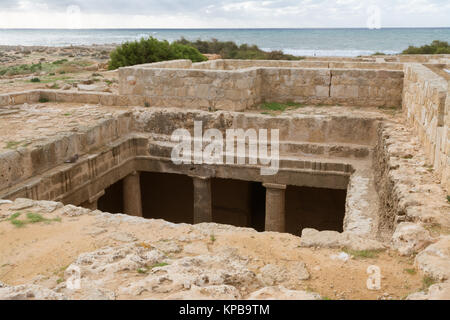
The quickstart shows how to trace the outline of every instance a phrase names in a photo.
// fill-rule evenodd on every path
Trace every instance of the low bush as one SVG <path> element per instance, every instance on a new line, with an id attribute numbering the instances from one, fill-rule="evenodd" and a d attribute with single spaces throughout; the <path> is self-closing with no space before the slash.
<path id="1" fill-rule="evenodd" d="M 287 54 L 285 54 L 281 51 L 274 51 L 268 52 L 261 50 L 258 46 L 245 44 L 239 45 L 231 41 L 219 41 L 216 39 L 212 39 L 208 41 L 198 40 L 194 41 L 190 41 L 184 38 L 182 38 L 174 43 L 180 44 L 194 47 L 204 54 L 219 54 L 224 59 L 241 59 L 264 60 L 300 60 L 305 58 Z"/>
<path id="2" fill-rule="evenodd" d="M 124 43 L 113 51 L 110 53 L 109 69 L 112 70 L 122 67 L 140 64 L 181 59 L 189 59 L 193 62 L 200 62 L 208 60 L 196 48 L 176 42 L 171 44 L 167 41 L 161 41 L 151 37 L 147 39 L 143 38 L 139 41 L 127 42 Z"/>
<path id="3" fill-rule="evenodd" d="M 449 43 L 444 41 L 435 40 L 429 45 L 425 45 L 420 47 L 410 46 L 405 50 L 401 53 L 406 54 L 450 54 L 450 47 Z"/>

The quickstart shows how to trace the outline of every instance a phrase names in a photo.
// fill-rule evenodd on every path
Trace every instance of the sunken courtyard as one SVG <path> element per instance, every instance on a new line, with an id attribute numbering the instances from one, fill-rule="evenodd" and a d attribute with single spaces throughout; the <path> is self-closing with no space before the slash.
<path id="1" fill-rule="evenodd" d="M 415 299 L 450 298 L 450 129 L 449 58 L 445 56 L 399 56 L 391 62 L 381 58 L 309 58 L 299 61 L 213 60 L 201 63 L 179 60 L 120 68 L 117 72 L 119 93 L 69 91 L 46 89 L 0 94 L 0 200 L 0 235 L 9 243 L 7 236 L 27 239 L 22 246 L 36 242 L 54 244 L 1 260 L 8 267 L 0 272 L 0 296 L 22 298 L 29 294 L 36 299 L 264 299 L 376 298 Z M 366 288 L 367 265 L 380 265 L 390 284 L 379 291 Z M 67 266 L 57 277 L 39 263 L 47 259 L 57 265 L 58 254 Z M 50 223 L 16 226 L 13 222 L 34 214 Z M 72 291 L 65 282 L 79 269 L 82 289 Z M 433 286 L 419 291 L 423 276 L 433 280 Z M 180 159 L 173 161 L 180 142 L 185 146 Z M 378 256 L 372 261 L 357 258 L 364 253 Z M 4 243 L 0 256 L 15 248 Z M 341 272 L 355 279 L 338 282 Z M 11 267 L 27 260 L 27 270 Z M 414 274 L 397 275 L 405 270 L 414 270 Z M 328 286 L 335 280 L 339 292 Z M 206 154 L 213 149 L 213 162 Z"/>

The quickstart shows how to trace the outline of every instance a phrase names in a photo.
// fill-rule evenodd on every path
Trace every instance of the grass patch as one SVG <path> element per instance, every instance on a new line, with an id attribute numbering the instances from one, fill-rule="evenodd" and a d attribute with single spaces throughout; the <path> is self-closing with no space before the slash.
<path id="1" fill-rule="evenodd" d="M 429 276 L 424 276 L 422 280 L 422 288 L 420 288 L 424 291 L 428 290 L 428 288 L 432 285 L 436 283 L 436 280 L 433 278 Z"/>
<path id="2" fill-rule="evenodd" d="M 266 102 L 261 105 L 260 108 L 264 110 L 277 111 L 282 111 L 282 112 L 289 109 L 295 109 L 303 107 L 304 105 L 299 103 L 291 102 L 282 103 L 272 102 Z"/>
<path id="3" fill-rule="evenodd" d="M 15 219 L 10 220 L 10 222 L 15 226 L 19 228 L 25 226 L 26 223 L 23 221 Z"/>
<path id="4" fill-rule="evenodd" d="M 139 268 L 138 270 L 137 268 L 137 273 L 142 274 L 147 274 L 149 270 L 146 268 Z"/>
<path id="5" fill-rule="evenodd" d="M 11 66 L 4 67 L 0 67 L 0 76 L 5 76 L 28 75 L 35 74 L 43 72 L 48 74 L 52 76 L 58 73 L 62 74 L 68 72 L 72 73 L 81 71 L 83 67 L 91 66 L 93 62 L 85 60 L 81 60 L 69 61 L 66 59 L 62 59 L 49 63 L 42 62 L 34 64 L 26 64 Z M 34 82 L 40 82 L 38 81 L 31 81 Z M 38 79 L 37 77 L 32 79 Z"/>
<path id="6" fill-rule="evenodd" d="M 447 200 L 450 204 L 450 195 L 447 195 Z"/>
<path id="7" fill-rule="evenodd" d="M 409 268 L 407 268 L 403 270 L 405 271 L 405 272 L 411 275 L 413 275 L 417 274 L 417 271 L 415 269 Z"/>
<path id="8" fill-rule="evenodd" d="M 59 59 L 61 60 L 57 60 L 51 63 L 54 65 L 61 65 L 68 62 L 68 60 L 66 59 Z"/>
<path id="9" fill-rule="evenodd" d="M 343 251 L 350 255 L 351 255 L 356 258 L 360 258 L 365 259 L 365 258 L 372 259 L 377 258 L 379 253 L 382 251 L 378 250 L 358 250 L 344 249 Z"/>
<path id="10" fill-rule="evenodd" d="M 27 141 L 8 141 L 5 146 L 6 149 L 10 149 L 14 150 L 18 148 L 19 147 L 25 147 L 31 144 L 33 142 Z"/>
<path id="11" fill-rule="evenodd" d="M 7 76 L 24 75 L 31 74 L 42 71 L 44 69 L 42 63 L 37 63 L 39 64 L 25 64 L 0 68 L 0 76 Z"/>
<path id="12" fill-rule="evenodd" d="M 21 141 L 8 141 L 6 144 L 5 148 L 10 149 L 15 149 L 23 142 Z"/>
<path id="13" fill-rule="evenodd" d="M 160 263 L 153 265 L 149 267 L 146 266 L 142 268 L 137 269 L 137 273 L 142 274 L 146 274 L 151 270 L 154 268 L 167 266 L 169 264 L 167 263 Z"/>
<path id="14" fill-rule="evenodd" d="M 164 263 L 159 263 L 151 266 L 150 269 L 156 268 L 159 267 L 163 267 L 168 265 L 170 264 L 166 263 L 162 262 Z"/>
<path id="15" fill-rule="evenodd" d="M 217 240 L 215 236 L 216 235 L 211 234 L 213 235 L 210 235 L 210 241 L 213 243 Z"/>
<path id="16" fill-rule="evenodd" d="M 61 222 L 61 218 L 48 219 L 37 213 L 28 212 L 26 215 L 26 219 L 22 220 L 17 219 L 21 216 L 22 213 L 18 212 L 10 216 L 9 220 L 14 226 L 19 227 L 23 227 L 28 224 L 31 224 L 43 222 L 48 224 L 52 222 Z"/>
<path id="17" fill-rule="evenodd" d="M 45 103 L 49 102 L 49 99 L 47 98 L 40 98 L 39 101 L 41 103 Z"/>

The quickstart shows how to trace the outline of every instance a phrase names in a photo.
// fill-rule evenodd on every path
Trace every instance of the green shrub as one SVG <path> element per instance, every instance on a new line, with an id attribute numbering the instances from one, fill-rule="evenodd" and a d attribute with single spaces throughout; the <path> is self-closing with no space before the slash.
<path id="1" fill-rule="evenodd" d="M 62 59 L 60 60 L 55 61 L 51 64 L 58 65 L 60 65 L 65 63 L 69 61 L 66 59 Z"/>
<path id="2" fill-rule="evenodd" d="M 212 39 L 208 41 L 197 40 L 195 41 L 190 41 L 183 38 L 175 42 L 180 44 L 187 45 L 194 47 L 204 54 L 219 54 L 224 59 L 242 59 L 265 60 L 300 60 L 305 58 L 287 54 L 285 54 L 281 51 L 274 51 L 268 52 L 261 50 L 258 46 L 245 44 L 239 45 L 231 41 L 219 41 L 216 39 Z"/>
<path id="3" fill-rule="evenodd" d="M 40 82 L 40 79 L 36 77 L 34 78 L 33 78 L 29 81 L 34 82 Z"/>
<path id="4" fill-rule="evenodd" d="M 36 63 L 38 64 L 25 64 L 0 68 L 0 76 L 6 75 L 7 76 L 22 75 L 34 73 L 42 71 L 43 67 L 44 66 L 40 63 Z"/>
<path id="5" fill-rule="evenodd" d="M 124 43 L 113 51 L 110 53 L 109 69 L 112 70 L 122 67 L 140 64 L 180 59 L 189 59 L 194 62 L 206 61 L 208 59 L 201 54 L 198 50 L 191 46 L 178 43 L 173 43 L 171 44 L 167 41 L 160 41 L 152 37 L 147 39 L 143 38 L 139 41 L 129 42 Z"/>
<path id="6" fill-rule="evenodd" d="M 430 45 L 426 45 L 419 47 L 409 46 L 408 48 L 401 53 L 405 54 L 450 54 L 450 47 L 449 43 L 444 41 L 434 40 Z"/>

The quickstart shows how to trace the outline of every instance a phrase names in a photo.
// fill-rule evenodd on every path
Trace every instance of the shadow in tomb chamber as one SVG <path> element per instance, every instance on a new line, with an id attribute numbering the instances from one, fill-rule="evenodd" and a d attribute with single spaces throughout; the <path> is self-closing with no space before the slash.
<path id="1" fill-rule="evenodd" d="M 123 186 L 122 179 L 109 187 L 105 189 L 105 194 L 98 199 L 98 208 L 100 211 L 112 213 L 123 213 L 124 209 L 123 202 Z"/>
<path id="2" fill-rule="evenodd" d="M 265 211 L 265 189 L 261 183 L 238 180 L 213 178 L 211 183 L 212 197 L 212 209 L 213 221 L 217 223 L 237 226 L 242 227 L 250 227 L 260 231 L 264 231 Z"/>
<path id="3" fill-rule="evenodd" d="M 164 173 L 141 172 L 140 180 L 142 197 L 143 217 L 150 219 L 163 219 L 170 222 L 177 223 L 193 223 L 193 182 L 191 177 L 184 175 Z"/>
<path id="4" fill-rule="evenodd" d="M 328 230 L 342 232 L 345 213 L 346 190 L 290 186 L 287 186 L 285 197 L 285 232 L 300 236 L 303 228 L 313 228 L 321 231 Z M 266 199 L 266 189 L 260 182 L 215 178 L 211 178 L 212 214 L 213 222 L 241 227 L 249 227 L 261 232 L 265 231 Z M 186 175 L 163 173 L 141 172 L 140 177 L 143 217 L 150 219 L 162 219 L 174 223 L 193 223 L 194 201 L 194 187 L 192 178 Z M 123 213 L 124 208 L 123 197 L 123 184 L 122 179 L 107 188 L 104 195 L 98 201 L 98 209 L 105 212 L 116 213 Z"/>
<path id="5" fill-rule="evenodd" d="M 313 228 L 321 231 L 328 230 L 342 232 L 345 213 L 345 207 L 347 190 L 341 190 L 304 187 L 288 186 L 286 192 L 286 232 L 300 236 L 301 232 L 304 228 Z"/>

